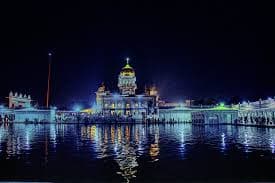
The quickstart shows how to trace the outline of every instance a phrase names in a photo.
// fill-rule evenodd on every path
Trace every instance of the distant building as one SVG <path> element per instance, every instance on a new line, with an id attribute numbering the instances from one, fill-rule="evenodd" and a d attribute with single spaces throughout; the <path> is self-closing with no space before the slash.
<path id="1" fill-rule="evenodd" d="M 163 107 L 163 106 L 159 108 L 159 117 L 160 121 L 167 122 L 171 121 L 180 122 L 190 122 L 191 120 L 191 112 L 195 110 L 193 109 L 182 106 L 183 107 Z"/>
<path id="2" fill-rule="evenodd" d="M 3 107 L 5 106 L 0 106 L 0 123 L 3 122 L 54 122 L 55 120 L 55 114 L 56 110 L 55 108 L 47 109 L 39 109 L 31 105 L 32 100 L 30 95 L 23 94 L 15 92 L 16 93 L 10 92 L 8 97 L 8 108 Z"/>
<path id="3" fill-rule="evenodd" d="M 19 94 L 16 92 L 13 94 L 12 90 L 9 94 L 8 98 L 9 108 L 30 108 L 31 106 L 31 96 L 29 95 L 24 94 L 20 93 Z"/>
<path id="4" fill-rule="evenodd" d="M 43 122 L 53 122 L 55 121 L 56 111 L 55 109 L 41 109 L 29 108 L 26 108 L 22 109 L 18 109 L 14 110 L 14 114 L 15 118 L 14 117 L 14 122 L 36 122 L 34 123 Z"/>
<path id="5" fill-rule="evenodd" d="M 195 111 L 194 111 L 191 113 L 192 123 L 197 124 L 234 124 L 238 119 L 238 109 L 224 106 L 224 104 L 219 104 L 221 105 L 212 108 L 206 109 L 202 109 Z"/>
<path id="6" fill-rule="evenodd" d="M 153 117 L 157 116 L 158 112 L 158 94 L 156 88 L 146 89 L 145 93 L 141 94 L 136 94 L 137 85 L 136 82 L 136 77 L 134 69 L 129 65 L 129 59 L 127 59 L 127 63 L 122 69 L 118 77 L 118 86 L 120 93 L 112 93 L 109 91 L 107 91 L 105 85 L 103 84 L 99 87 L 96 93 L 97 112 L 107 116 L 114 116 L 114 115 L 126 117 L 131 117 L 135 119 L 144 119 L 149 117 Z"/>

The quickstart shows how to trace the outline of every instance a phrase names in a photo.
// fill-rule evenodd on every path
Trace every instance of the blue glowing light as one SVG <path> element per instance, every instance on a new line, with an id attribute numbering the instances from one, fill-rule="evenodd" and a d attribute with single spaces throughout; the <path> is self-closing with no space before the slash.
<path id="1" fill-rule="evenodd" d="M 114 95 L 113 93 L 113 97 L 115 100 L 119 99 L 119 97 L 120 95 L 116 93 Z"/>
<path id="2" fill-rule="evenodd" d="M 225 134 L 223 132 L 221 136 L 222 140 L 222 149 L 225 149 L 226 144 L 225 143 Z"/>
<path id="3" fill-rule="evenodd" d="M 76 104 L 75 106 L 74 104 L 73 110 L 76 112 L 80 112 L 82 108 L 82 106 L 78 104 Z"/>
<path id="4" fill-rule="evenodd" d="M 143 97 L 143 95 L 137 95 L 138 99 L 142 99 Z"/>

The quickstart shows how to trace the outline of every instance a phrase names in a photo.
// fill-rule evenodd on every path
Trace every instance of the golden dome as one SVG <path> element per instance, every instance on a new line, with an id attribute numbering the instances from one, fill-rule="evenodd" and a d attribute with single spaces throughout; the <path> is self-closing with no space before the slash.
<path id="1" fill-rule="evenodd" d="M 126 60 L 128 62 L 126 64 L 122 69 L 120 73 L 121 75 L 126 76 L 134 76 L 135 74 L 135 73 L 134 69 L 130 66 L 128 57 Z"/>

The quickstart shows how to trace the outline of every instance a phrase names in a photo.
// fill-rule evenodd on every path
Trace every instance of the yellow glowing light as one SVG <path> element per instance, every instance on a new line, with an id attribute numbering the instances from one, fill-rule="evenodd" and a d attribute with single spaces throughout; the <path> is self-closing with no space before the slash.
<path id="1" fill-rule="evenodd" d="M 127 142 L 130 140 L 130 131 L 129 126 L 126 126 L 125 130 L 125 134 Z"/>
<path id="2" fill-rule="evenodd" d="M 115 130 L 113 125 L 111 128 L 111 140 L 114 145 L 115 139 Z"/>
<path id="3" fill-rule="evenodd" d="M 79 112 L 91 114 L 95 112 L 91 109 L 84 109 Z"/>
<path id="4" fill-rule="evenodd" d="M 91 140 L 94 140 L 96 135 L 96 127 L 94 124 L 90 129 L 90 136 Z"/>
<path id="5" fill-rule="evenodd" d="M 118 143 L 120 144 L 121 142 L 121 127 L 118 127 L 117 132 Z"/>
<path id="6" fill-rule="evenodd" d="M 108 137 L 107 130 L 104 130 L 104 143 L 107 144 L 108 142 Z"/>

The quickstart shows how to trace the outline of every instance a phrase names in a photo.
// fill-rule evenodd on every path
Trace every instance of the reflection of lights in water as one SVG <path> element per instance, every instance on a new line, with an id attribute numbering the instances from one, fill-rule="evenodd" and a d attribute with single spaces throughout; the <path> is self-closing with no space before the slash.
<path id="1" fill-rule="evenodd" d="M 224 150 L 226 146 L 225 141 L 225 135 L 226 134 L 222 133 L 221 138 L 222 144 L 221 142 L 222 148 L 222 150 Z"/>
<path id="2" fill-rule="evenodd" d="M 2 136 L 3 136 L 3 131 L 2 128 L 0 128 L 0 153 L 2 152 L 2 146 L 1 145 L 2 144 Z M 1 126 L 0 126 L 1 127 Z"/>
<path id="3" fill-rule="evenodd" d="M 249 144 L 247 143 L 249 143 L 248 139 L 248 135 L 249 134 L 245 133 L 244 140 L 245 152 L 248 152 L 248 148 Z"/>
<path id="4" fill-rule="evenodd" d="M 128 141 L 130 140 L 130 131 L 129 126 L 126 126 L 125 133 L 127 142 Z"/>
<path id="5" fill-rule="evenodd" d="M 50 128 L 50 139 L 53 144 L 53 147 L 55 150 L 56 146 L 56 126 L 55 125 L 51 125 Z"/>
<path id="6" fill-rule="evenodd" d="M 118 144 L 116 142 L 113 149 L 115 154 L 117 155 L 118 153 Z"/>
<path id="7" fill-rule="evenodd" d="M 114 145 L 115 142 L 115 130 L 113 125 L 111 128 L 111 140 Z"/>
<path id="8" fill-rule="evenodd" d="M 90 139 L 91 141 L 95 141 L 93 140 L 97 141 L 97 132 L 96 125 L 92 125 L 94 126 L 87 126 L 89 127 L 83 126 L 81 128 L 81 138 L 84 139 Z"/>
<path id="9" fill-rule="evenodd" d="M 107 144 L 108 142 L 108 134 L 106 129 L 104 129 L 104 143 Z"/>
<path id="10" fill-rule="evenodd" d="M 141 154 L 142 153 L 144 149 L 142 145 L 142 141 L 139 141 L 138 146 L 138 150 Z"/>
<path id="11" fill-rule="evenodd" d="M 271 151 L 273 155 L 275 152 L 275 144 L 274 140 L 271 140 L 270 143 Z"/>
<path id="12" fill-rule="evenodd" d="M 184 134 L 184 132 L 182 132 L 181 141 L 182 145 L 185 141 Z"/>
<path id="13" fill-rule="evenodd" d="M 135 139 L 136 143 L 139 143 L 139 132 L 137 127 L 135 130 Z"/>
<path id="14" fill-rule="evenodd" d="M 26 141 L 25 142 L 24 149 L 29 150 L 30 150 L 30 136 L 29 138 L 30 134 L 29 131 L 26 131 L 26 137 L 25 135 L 26 140 L 25 138 Z"/>
<path id="15" fill-rule="evenodd" d="M 180 148 L 179 148 L 181 155 L 183 155 L 185 148 L 185 141 L 184 132 L 182 132 L 180 144 Z"/>
<path id="16" fill-rule="evenodd" d="M 142 131 L 142 136 L 145 136 L 145 128 L 143 126 Z"/>
<path id="17" fill-rule="evenodd" d="M 249 135 L 245 134 L 245 138 L 244 143 L 245 146 L 248 146 L 248 136 Z"/>
<path id="18" fill-rule="evenodd" d="M 99 152 L 97 158 L 102 159 L 108 157 L 108 152 L 107 150 L 108 146 L 107 142 L 108 144 L 108 139 L 105 139 L 109 136 L 106 136 L 106 131 L 104 130 L 100 132 L 104 133 L 102 138 L 102 135 L 100 139 L 99 137 L 99 149 L 98 147 Z"/>
<path id="19" fill-rule="evenodd" d="M 11 140 L 8 136 L 7 143 L 6 152 L 7 156 L 6 159 L 10 159 L 9 158 L 12 154 L 12 145 Z"/>
<path id="20" fill-rule="evenodd" d="M 13 154 L 20 154 L 21 147 L 20 146 L 21 142 L 20 144 L 20 139 L 21 138 L 17 137 L 16 142 L 14 145 L 14 151 L 15 153 Z"/>
<path id="21" fill-rule="evenodd" d="M 145 135 L 144 134 L 144 126 L 139 126 L 138 135 L 138 142 L 136 142 L 137 146 L 138 146 L 137 149 L 138 147 L 138 152 L 140 155 L 143 154 L 145 149 L 144 145 L 147 141 L 147 139 Z"/>
<path id="22" fill-rule="evenodd" d="M 159 154 L 159 135 L 157 132 L 155 135 L 155 140 L 154 144 L 151 144 L 150 147 L 149 153 L 153 161 L 158 161 L 157 157 Z"/>
<path id="23" fill-rule="evenodd" d="M 88 129 L 90 127 L 82 126 L 81 129 L 81 138 L 83 139 L 88 138 L 88 133 L 87 135 Z"/>
<path id="24" fill-rule="evenodd" d="M 130 130 L 127 126 L 124 128 L 120 126 L 116 127 L 118 128 L 112 127 L 108 128 L 108 131 L 107 129 L 101 130 L 99 129 L 97 135 L 101 138 L 99 138 L 98 142 L 100 145 L 98 152 L 97 158 L 102 159 L 106 158 L 107 157 L 114 157 L 114 159 L 117 163 L 119 167 L 119 169 L 116 173 L 120 175 L 128 182 L 136 176 L 138 164 L 137 159 L 137 143 L 133 143 L 133 144 L 129 141 L 130 139 Z M 111 139 L 114 138 L 113 140 Z"/>
<path id="25" fill-rule="evenodd" d="M 136 152 L 136 151 L 128 142 L 127 144 L 123 144 L 121 147 L 121 151 L 117 156 L 115 159 L 119 166 L 120 169 L 121 170 L 116 173 L 119 174 L 128 182 L 130 182 L 131 179 L 136 177 L 135 175 L 137 172 L 136 168 L 138 167 Z"/>
<path id="26" fill-rule="evenodd" d="M 90 134 L 89 132 L 91 140 L 96 140 L 96 127 L 94 124 L 92 127 L 91 125 L 90 132 Z"/>
<path id="27" fill-rule="evenodd" d="M 117 133 L 118 143 L 121 143 L 121 136 L 122 138 L 121 131 L 121 127 L 119 126 L 117 130 Z"/>
<path id="28" fill-rule="evenodd" d="M 159 154 L 159 145 L 157 144 L 151 144 L 150 147 L 149 153 L 151 157 L 153 160 L 154 161 L 158 161 L 157 157 Z"/>

